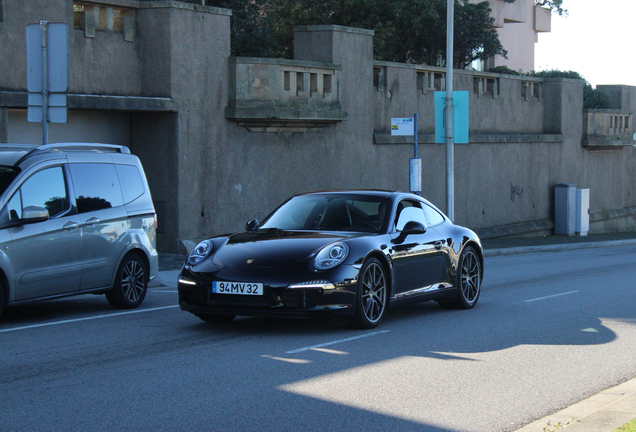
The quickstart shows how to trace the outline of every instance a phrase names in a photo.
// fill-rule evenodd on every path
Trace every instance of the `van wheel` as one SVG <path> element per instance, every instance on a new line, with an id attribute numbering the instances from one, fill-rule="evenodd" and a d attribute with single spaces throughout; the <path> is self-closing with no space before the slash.
<path id="1" fill-rule="evenodd" d="M 118 270 L 114 286 L 112 290 L 105 293 L 107 300 L 112 307 L 119 309 L 130 309 L 138 307 L 143 301 L 147 292 L 148 276 L 147 266 L 141 258 L 134 253 L 125 257 Z"/>
<path id="2" fill-rule="evenodd" d="M 5 300 L 5 293 L 4 289 L 5 289 L 4 285 L 0 280 L 0 317 L 2 316 L 3 308 L 4 310 Z"/>

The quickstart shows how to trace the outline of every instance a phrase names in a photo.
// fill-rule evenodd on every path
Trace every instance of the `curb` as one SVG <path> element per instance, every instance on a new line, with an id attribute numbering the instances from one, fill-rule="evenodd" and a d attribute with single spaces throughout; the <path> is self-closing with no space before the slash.
<path id="1" fill-rule="evenodd" d="M 515 432 L 537 432 L 552 431 L 577 432 L 613 432 L 618 428 L 636 418 L 636 377 L 617 386 L 610 388 L 582 401 L 568 407 L 561 411 L 545 417 L 516 430 Z"/>
<path id="2" fill-rule="evenodd" d="M 571 250 L 597 248 L 618 246 L 631 245 L 636 245 L 636 239 L 628 239 L 624 240 L 603 241 L 581 243 L 559 244 L 544 245 L 538 246 L 517 247 L 494 249 L 484 249 L 484 257 L 502 256 L 523 254 L 545 252 L 558 252 Z"/>

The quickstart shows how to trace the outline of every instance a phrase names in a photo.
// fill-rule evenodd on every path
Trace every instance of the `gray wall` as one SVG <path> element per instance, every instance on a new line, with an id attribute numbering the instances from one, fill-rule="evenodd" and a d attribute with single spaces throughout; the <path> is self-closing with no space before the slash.
<path id="1" fill-rule="evenodd" d="M 414 154 L 412 137 L 390 137 L 390 118 L 419 116 L 419 155 L 423 160 L 423 196 L 445 209 L 445 146 L 434 142 L 434 90 L 421 88 L 424 75 L 445 73 L 440 68 L 373 61 L 373 31 L 335 26 L 308 26 L 295 28 L 293 67 L 337 71 L 332 80 L 339 97 L 334 105 L 339 116 L 326 120 L 310 112 L 321 104 L 319 100 L 289 100 L 272 93 L 272 103 L 286 118 L 258 119 L 277 132 L 250 132 L 241 120 L 226 114 L 226 107 L 236 106 L 236 93 L 229 90 L 236 79 L 249 79 L 240 86 L 254 86 L 262 98 L 265 80 L 281 79 L 286 62 L 256 60 L 248 78 L 239 77 L 230 65 L 230 11 L 178 2 L 138 2 L 127 0 L 103 0 L 100 4 L 134 10 L 134 31 L 126 36 L 118 31 L 97 30 L 93 38 L 73 27 L 72 1 L 3 0 L 4 21 L 0 23 L 0 59 L 14 67 L 0 69 L 0 142 L 6 142 L 14 131 L 28 126 L 8 113 L 26 109 L 26 71 L 24 31 L 26 24 L 43 19 L 70 22 L 70 107 L 85 121 L 83 134 L 110 118 L 119 118 L 117 133 L 129 133 L 129 140 L 121 138 L 143 162 L 160 219 L 159 249 L 166 251 L 185 251 L 203 237 L 242 229 L 247 219 L 262 218 L 289 195 L 307 191 L 346 188 L 408 189 L 408 159 Z M 550 231 L 554 208 L 554 184 L 569 182 L 591 189 L 592 232 L 636 228 L 636 193 L 633 180 L 636 169 L 633 116 L 622 141 L 597 139 L 594 148 L 584 148 L 583 81 L 520 77 L 456 70 L 454 88 L 470 92 L 470 144 L 455 145 L 455 220 L 488 236 Z M 602 86 L 611 96 L 614 111 L 635 112 L 636 87 Z M 374 74 L 382 72 L 382 86 L 374 85 Z"/>

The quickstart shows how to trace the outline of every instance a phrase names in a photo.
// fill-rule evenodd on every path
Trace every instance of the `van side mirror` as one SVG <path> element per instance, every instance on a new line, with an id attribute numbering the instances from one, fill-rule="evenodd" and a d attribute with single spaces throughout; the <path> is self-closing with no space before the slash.
<path id="1" fill-rule="evenodd" d="M 35 223 L 45 221 L 49 219 L 49 213 L 47 209 L 43 207 L 35 206 L 28 206 L 23 209 L 21 221 L 25 224 L 30 223 Z"/>

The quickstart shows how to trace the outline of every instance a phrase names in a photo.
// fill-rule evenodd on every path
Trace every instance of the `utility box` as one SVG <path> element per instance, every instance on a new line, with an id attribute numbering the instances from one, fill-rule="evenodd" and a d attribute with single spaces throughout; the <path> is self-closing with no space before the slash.
<path id="1" fill-rule="evenodd" d="M 589 198 L 590 190 L 588 189 L 576 189 L 576 216 L 575 231 L 578 235 L 583 236 L 587 236 L 589 229 L 589 208 L 590 196 Z"/>
<path id="2" fill-rule="evenodd" d="M 574 235 L 575 231 L 576 217 L 576 185 L 569 183 L 564 183 L 555 185 L 555 235 Z"/>

